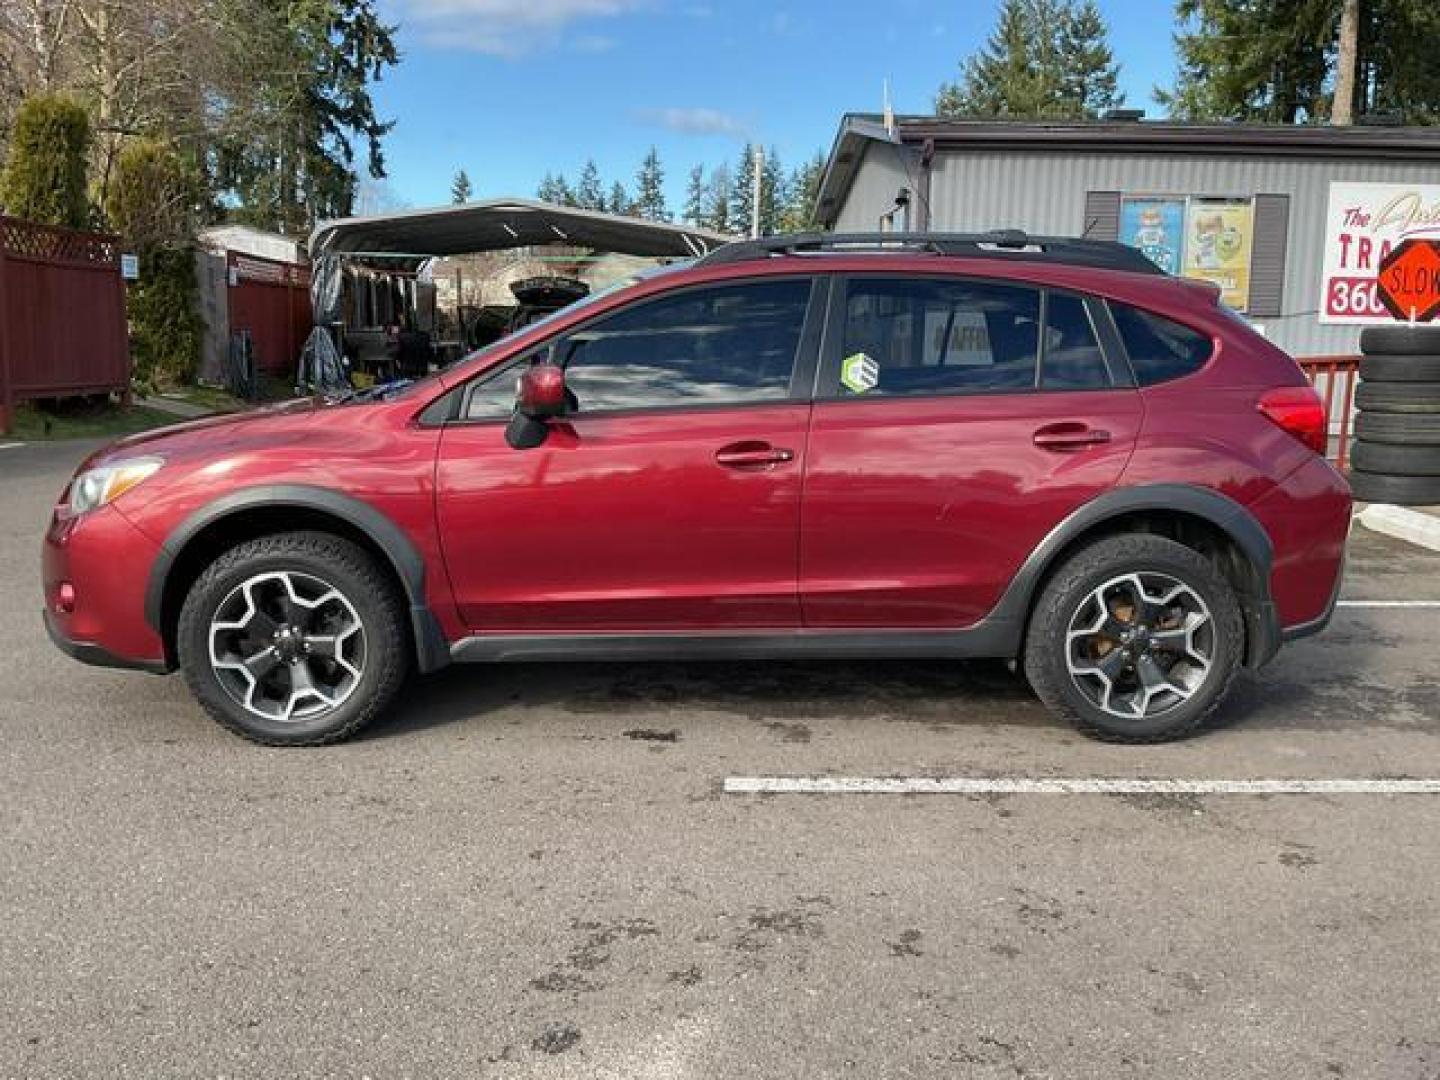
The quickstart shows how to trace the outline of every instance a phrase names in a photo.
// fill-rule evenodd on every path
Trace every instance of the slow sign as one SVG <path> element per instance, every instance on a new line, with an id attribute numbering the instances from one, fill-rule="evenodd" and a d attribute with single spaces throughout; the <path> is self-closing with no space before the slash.
<path id="1" fill-rule="evenodd" d="M 1410 239 L 1395 247 L 1381 263 L 1377 278 L 1379 298 L 1390 313 L 1398 320 L 1428 322 L 1440 311 L 1440 241 L 1424 239 Z"/>

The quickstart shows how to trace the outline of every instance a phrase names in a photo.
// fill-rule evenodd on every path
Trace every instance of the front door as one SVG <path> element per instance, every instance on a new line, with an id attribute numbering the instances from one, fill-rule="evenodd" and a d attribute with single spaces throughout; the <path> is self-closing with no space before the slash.
<path id="1" fill-rule="evenodd" d="M 447 568 L 462 617 L 475 632 L 703 631 L 798 627 L 797 535 L 813 366 L 801 376 L 812 335 L 804 332 L 813 284 L 810 278 L 786 277 L 693 287 L 606 313 L 542 347 L 564 367 L 579 409 L 552 424 L 547 440 L 536 449 L 512 450 L 502 436 L 517 371 L 502 370 L 474 389 L 459 422 L 446 425 L 437 464 L 437 513 Z"/>
<path id="2" fill-rule="evenodd" d="M 1064 516 L 1116 483 L 1135 443 L 1142 406 L 1128 374 L 1101 345 L 1108 316 L 1096 302 L 1070 292 L 955 277 L 851 277 L 835 313 L 808 445 L 801 539 L 801 589 L 807 627 L 963 628 L 988 614 L 1030 552 Z"/>

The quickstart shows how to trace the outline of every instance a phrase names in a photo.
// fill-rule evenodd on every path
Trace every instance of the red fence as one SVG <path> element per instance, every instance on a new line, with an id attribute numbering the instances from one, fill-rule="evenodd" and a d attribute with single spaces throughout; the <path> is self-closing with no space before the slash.
<path id="1" fill-rule="evenodd" d="M 1342 470 L 1348 467 L 1353 421 L 1354 393 L 1358 377 L 1359 356 L 1302 357 L 1299 363 L 1323 398 L 1328 419 L 1331 448 L 1330 456 Z"/>
<path id="2" fill-rule="evenodd" d="M 61 397 L 115 391 L 128 392 L 130 376 L 124 286 L 119 267 L 119 241 L 116 237 L 47 226 L 0 215 L 0 431 L 8 430 L 15 403 L 36 398 Z"/>
<path id="3" fill-rule="evenodd" d="M 257 370 L 273 374 L 289 375 L 295 371 L 299 355 L 312 326 L 309 267 L 231 252 L 226 263 L 230 285 L 227 298 L 229 331 L 233 335 L 245 330 L 249 333 Z"/>

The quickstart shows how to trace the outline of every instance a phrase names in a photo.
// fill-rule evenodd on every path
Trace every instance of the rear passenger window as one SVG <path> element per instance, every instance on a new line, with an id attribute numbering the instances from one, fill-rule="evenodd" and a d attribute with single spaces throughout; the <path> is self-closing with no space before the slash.
<path id="1" fill-rule="evenodd" d="M 873 396 L 966 393 L 1027 390 L 1035 387 L 1039 344 L 1039 291 L 1029 288 L 979 282 L 914 279 L 853 279 L 848 289 L 840 384 L 841 396 Z"/>
<path id="2" fill-rule="evenodd" d="M 1111 381 L 1103 354 L 1085 303 L 1080 297 L 1071 294 L 1051 292 L 1048 296 L 1041 385 L 1043 389 L 1066 390 L 1109 388 Z"/>
<path id="3" fill-rule="evenodd" d="M 1146 386 L 1178 378 L 1199 370 L 1209 359 L 1213 350 L 1212 341 L 1206 336 L 1158 315 L 1125 305 L 1112 303 L 1111 310 L 1139 385 Z"/>

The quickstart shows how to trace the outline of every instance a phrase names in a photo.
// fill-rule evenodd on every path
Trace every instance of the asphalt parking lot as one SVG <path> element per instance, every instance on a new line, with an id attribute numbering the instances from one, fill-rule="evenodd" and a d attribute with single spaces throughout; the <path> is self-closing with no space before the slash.
<path id="1" fill-rule="evenodd" d="M 0 1075 L 20 1077 L 498 1076 L 655 1078 L 804 1077 L 1440 1077 L 1440 795 L 731 795 L 727 777 L 780 776 L 1388 779 L 1440 777 L 1440 607 L 1345 607 L 1324 636 L 1292 646 L 1264 673 L 1242 677 L 1221 728 L 1179 745 L 1127 748 L 1093 744 L 1053 722 L 1002 664 L 884 663 L 467 667 L 414 684 L 393 717 L 351 745 L 304 752 L 263 750 L 230 737 L 193 706 L 180 680 L 79 667 L 48 644 L 39 619 L 38 544 L 51 502 L 88 443 L 0 450 L 0 928 Z M 1356 529 L 1345 596 L 1350 601 L 1440 600 L 1440 557 Z"/>

